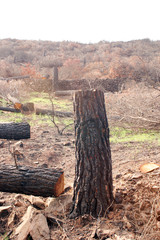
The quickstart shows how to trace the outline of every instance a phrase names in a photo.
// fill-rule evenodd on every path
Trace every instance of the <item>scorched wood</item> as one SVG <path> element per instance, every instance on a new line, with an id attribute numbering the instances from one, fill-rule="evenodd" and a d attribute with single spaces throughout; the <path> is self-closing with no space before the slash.
<path id="1" fill-rule="evenodd" d="M 19 113 L 22 112 L 18 109 L 13 108 L 5 107 L 0 106 L 0 110 L 5 111 L 12 112 Z"/>
<path id="2" fill-rule="evenodd" d="M 37 168 L 25 167 L 19 166 L 18 169 L 14 166 L 8 165 L 2 165 L 4 166 L 0 166 L 0 191 L 5 192 L 15 193 L 19 193 L 31 195 L 42 196 L 46 197 L 51 196 L 59 196 L 64 190 L 64 174 L 62 169 Z"/>
<path id="3" fill-rule="evenodd" d="M 109 130 L 107 118 L 105 109 L 104 96 L 103 92 L 99 90 L 90 90 L 86 91 L 82 91 L 76 92 L 74 105 L 75 117 L 76 150 L 76 164 L 74 185 L 74 189 L 73 204 L 70 217 L 74 218 L 80 215 L 89 214 L 95 217 L 101 216 L 105 216 L 106 212 L 110 209 L 113 201 L 112 172 L 112 167 L 110 146 L 109 139 Z"/>
<path id="4" fill-rule="evenodd" d="M 12 139 L 17 140 L 22 139 L 26 139 L 30 138 L 30 125 L 27 123 L 16 123 L 10 122 L 12 123 L 0 123 L 0 139 Z"/>

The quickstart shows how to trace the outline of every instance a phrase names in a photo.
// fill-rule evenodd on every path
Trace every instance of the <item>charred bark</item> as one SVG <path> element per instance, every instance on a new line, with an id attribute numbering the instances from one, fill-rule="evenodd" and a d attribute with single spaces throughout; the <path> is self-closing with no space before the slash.
<path id="1" fill-rule="evenodd" d="M 22 112 L 18 109 L 13 108 L 5 107 L 0 106 L 0 110 L 5 111 L 12 112 L 19 113 Z"/>
<path id="2" fill-rule="evenodd" d="M 16 123 L 10 122 L 12 123 L 0 123 L 0 139 L 13 139 L 17 140 L 22 139 L 26 139 L 30 138 L 30 125 L 27 123 Z"/>
<path id="3" fill-rule="evenodd" d="M 40 168 L 22 167 L 18 167 L 18 170 L 15 166 L 7 165 L 2 165 L 4 166 L 0 166 L 0 191 L 4 192 L 19 193 L 31 195 L 42 196 L 46 197 L 51 196 L 59 196 L 64 190 L 64 174 L 62 170 L 63 169 L 56 169 Z"/>
<path id="4" fill-rule="evenodd" d="M 73 204 L 70 217 L 72 218 L 81 215 L 86 214 L 90 214 L 95 217 L 104 216 L 111 206 L 113 201 L 112 184 L 112 167 L 110 146 L 109 139 L 109 129 L 106 114 L 104 100 L 104 95 L 102 91 L 98 90 L 89 90 L 87 91 L 80 91 L 75 94 L 74 110 L 75 112 L 75 124 L 76 146 L 76 164 L 74 186 Z"/>

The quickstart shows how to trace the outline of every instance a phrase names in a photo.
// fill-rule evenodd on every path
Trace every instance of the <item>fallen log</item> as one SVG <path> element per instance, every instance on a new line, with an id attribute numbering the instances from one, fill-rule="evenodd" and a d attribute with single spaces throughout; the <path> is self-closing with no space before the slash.
<path id="1" fill-rule="evenodd" d="M 62 193 L 64 192 L 64 173 L 62 169 L 52 169 L 37 167 L 39 168 L 34 168 L 23 166 L 19 166 L 18 169 L 14 166 L 8 165 L 0 165 L 0 191 L 5 192 L 15 193 L 19 193 L 31 195 L 47 197 L 50 196 L 58 196 Z"/>
<path id="2" fill-rule="evenodd" d="M 72 117 L 73 115 L 73 113 L 69 112 L 54 111 L 46 109 L 42 109 L 38 108 L 36 110 L 36 114 L 39 115 L 54 115 L 60 117 Z"/>
<path id="3" fill-rule="evenodd" d="M 15 140 L 26 139 L 30 138 L 30 125 L 27 123 L 16 123 L 13 122 L 9 123 L 0 123 L 0 139 L 13 139 Z"/>
<path id="4" fill-rule="evenodd" d="M 31 77 L 28 75 L 24 76 L 18 76 L 5 78 L 1 77 L 0 80 L 4 80 L 9 81 L 13 80 L 26 79 Z"/>
<path id="5" fill-rule="evenodd" d="M 12 112 L 19 113 L 22 112 L 18 109 L 13 108 L 5 107 L 0 106 L 0 110 L 5 111 Z"/>
<path id="6" fill-rule="evenodd" d="M 34 112 L 34 103 L 27 103 L 23 104 L 17 103 L 15 105 L 14 103 L 14 108 L 4 107 L 0 106 L 0 110 L 5 111 L 13 112 L 18 113 L 23 112 L 21 113 Z"/>
<path id="7" fill-rule="evenodd" d="M 55 94 L 55 97 L 61 97 L 68 96 L 73 97 L 73 96 L 76 91 L 77 90 L 67 90 L 65 91 L 57 91 L 53 94 Z"/>
<path id="8" fill-rule="evenodd" d="M 37 108 L 35 111 L 36 114 L 39 115 L 54 115 L 60 117 L 72 117 L 73 115 L 74 114 L 70 112 L 54 111 L 46 109 L 43 109 Z M 24 113 L 30 111 L 28 112 L 33 112 L 34 110 L 34 105 L 32 109 L 30 108 L 25 104 L 23 106 L 22 104 L 22 109 L 20 109 L 22 110 L 13 108 L 5 107 L 1 107 L 0 105 L 0 110 L 5 111 L 17 113 Z"/>

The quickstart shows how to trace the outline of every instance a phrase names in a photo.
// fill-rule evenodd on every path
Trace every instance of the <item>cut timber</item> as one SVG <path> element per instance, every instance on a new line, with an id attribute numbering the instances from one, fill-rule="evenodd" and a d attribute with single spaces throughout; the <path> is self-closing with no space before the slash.
<path id="1" fill-rule="evenodd" d="M 42 114 L 40 115 L 46 115 L 44 114 L 49 115 L 54 115 L 60 117 L 72 117 L 73 115 L 73 113 L 69 112 L 54 111 L 46 109 L 42 109 L 38 108 L 36 110 L 36 114 L 38 115 Z"/>
<path id="2" fill-rule="evenodd" d="M 56 91 L 55 93 L 55 97 L 59 97 L 68 96 L 73 97 L 73 96 L 75 92 L 75 90 L 70 90 L 66 91 Z"/>
<path id="3" fill-rule="evenodd" d="M 34 103 L 24 103 L 26 104 L 15 103 L 14 106 L 14 108 L 4 107 L 0 106 L 0 110 L 5 111 L 18 113 L 22 112 L 23 113 L 34 112 Z"/>
<path id="4" fill-rule="evenodd" d="M 111 153 L 110 149 L 109 136 L 109 130 L 107 118 L 105 109 L 104 96 L 103 92 L 99 90 L 89 90 L 85 91 L 80 91 L 75 94 L 75 100 L 74 104 L 75 118 L 76 150 L 76 164 L 74 185 L 74 189 L 73 204 L 70 217 L 73 218 L 79 216 L 79 215 L 90 214 L 95 217 L 104 216 L 109 210 L 113 202 L 112 170 Z"/>
<path id="5" fill-rule="evenodd" d="M 5 192 L 15 193 L 19 193 L 31 195 L 47 197 L 50 196 L 59 196 L 64 190 L 64 173 L 62 169 L 58 169 L 38 168 L 24 167 L 20 166 L 17 170 L 15 166 L 7 165 L 1 165 L 0 168 L 0 191 Z"/>
<path id="6" fill-rule="evenodd" d="M 27 123 L 16 123 L 10 122 L 12 123 L 0 123 L 0 139 L 13 139 L 15 140 L 26 139 L 30 138 L 30 125 Z"/>
<path id="7" fill-rule="evenodd" d="M 21 111 L 17 109 L 13 108 L 5 107 L 0 106 L 0 110 L 5 111 L 11 112 L 20 113 Z"/>

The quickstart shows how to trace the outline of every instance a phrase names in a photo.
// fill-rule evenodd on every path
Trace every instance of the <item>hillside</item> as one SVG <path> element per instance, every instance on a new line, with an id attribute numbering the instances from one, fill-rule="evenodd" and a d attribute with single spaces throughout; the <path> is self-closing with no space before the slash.
<path id="1" fill-rule="evenodd" d="M 30 125 L 30 138 L 19 141 L 11 139 L 0 139 L 0 147 L 1 165 L 23 166 L 35 168 L 52 169 L 63 168 L 65 178 L 65 193 L 55 199 L 52 195 L 48 197 L 36 196 L 12 192 L 3 192 L 4 188 L 0 189 L 0 239 L 31 239 L 36 240 L 42 239 L 62 240 L 60 239 L 81 240 L 107 239 L 118 240 L 156 240 L 160 239 L 160 206 L 159 195 L 160 189 L 159 185 L 160 167 L 159 163 L 160 155 L 160 106 L 159 102 L 160 94 L 160 41 L 154 42 L 147 39 L 127 42 L 100 42 L 96 44 L 84 44 L 69 42 L 27 41 L 12 39 L 0 40 L 0 108 L 0 123 L 13 122 L 17 123 L 26 122 Z M 80 216 L 74 219 L 69 218 L 72 205 L 76 158 L 76 140 L 73 113 L 75 116 L 72 91 L 64 96 L 64 92 L 60 91 L 61 96 L 46 90 L 42 86 L 52 82 L 54 64 L 59 65 L 59 84 L 61 91 L 65 81 L 67 90 L 75 89 L 76 83 L 79 88 L 93 87 L 92 83 L 98 83 L 98 87 L 103 87 L 106 83 L 104 98 L 109 126 L 112 161 L 113 189 L 114 201 L 109 212 L 102 217 L 94 218 L 91 214 Z M 35 111 L 24 111 L 25 104 L 34 104 Z M 38 108 L 52 112 L 52 115 L 36 114 Z M 25 79 L 12 81 L 12 77 L 21 75 L 31 75 Z M 72 113 L 62 117 L 55 115 L 58 111 L 62 113 Z M 118 91 L 117 85 L 122 83 L 124 87 Z M 13 101 L 18 99 L 19 106 Z M 97 119 L 88 119 L 91 123 Z M 17 112 L 11 110 L 18 107 Z M 9 76 L 11 81 L 5 81 Z M 8 191 L 8 186 L 4 189 Z M 87 133 L 94 130 L 90 129 Z M 87 169 L 83 171 L 91 171 Z"/>
<path id="2" fill-rule="evenodd" d="M 19 75 L 25 72 L 29 67 L 31 74 L 37 76 L 50 75 L 47 77 L 52 78 L 53 74 L 53 69 L 48 66 L 51 61 L 63 65 L 59 70 L 59 80 L 86 79 L 90 80 L 99 79 L 131 79 L 136 81 L 159 82 L 160 80 L 160 41 L 152 41 L 148 39 L 130 41 L 128 42 L 110 42 L 104 41 L 94 44 L 85 44 L 74 42 L 70 42 L 66 41 L 62 42 L 39 41 L 8 39 L 2 39 L 0 42 L 0 77 L 10 77 Z"/>

